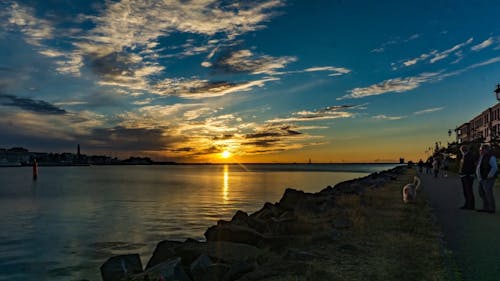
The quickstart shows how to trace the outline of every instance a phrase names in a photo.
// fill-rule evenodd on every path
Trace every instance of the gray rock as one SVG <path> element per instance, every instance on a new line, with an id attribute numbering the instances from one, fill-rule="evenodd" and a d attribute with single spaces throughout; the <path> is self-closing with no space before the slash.
<path id="1" fill-rule="evenodd" d="M 110 258 L 100 267 L 101 275 L 103 281 L 117 281 L 129 276 L 139 273 L 143 272 L 142 265 L 139 254 L 129 254 L 127 255 L 123 255 L 115 256 Z"/>
<path id="2" fill-rule="evenodd" d="M 148 269 L 156 265 L 175 257 L 180 257 L 184 265 L 188 265 L 192 263 L 196 258 L 206 251 L 206 243 L 197 241 L 192 239 L 188 239 L 184 242 L 180 242 L 176 241 L 165 240 L 158 243 L 146 267 Z"/>
<path id="3" fill-rule="evenodd" d="M 178 258 L 174 258 L 161 263 L 154 266 L 147 270 L 143 274 L 135 276 L 137 279 L 148 280 L 153 280 L 176 281 L 192 281 L 184 269 L 181 262 L 181 258 L 179 256 Z"/>
<path id="4" fill-rule="evenodd" d="M 291 210 L 289 209 L 294 209 L 298 202 L 306 197 L 304 192 L 302 191 L 297 190 L 289 188 L 287 188 L 284 194 L 277 205 L 281 208 Z"/>
<path id="5" fill-rule="evenodd" d="M 284 211 L 280 209 L 275 205 L 268 202 L 267 202 L 266 202 L 262 208 L 258 211 L 250 215 L 251 218 L 263 221 L 266 221 L 273 217 L 277 217 Z"/>
<path id="6" fill-rule="evenodd" d="M 190 266 L 191 276 L 193 277 L 194 281 L 198 281 L 202 280 L 206 273 L 208 267 L 214 264 L 213 263 L 213 262 L 208 255 L 204 254 L 201 254 Z"/>
<path id="7" fill-rule="evenodd" d="M 178 241 L 163 240 L 158 243 L 151 257 L 146 266 L 146 270 L 154 266 L 177 256 L 176 253 L 175 249 L 182 243 Z"/>
<path id="8" fill-rule="evenodd" d="M 243 226 L 230 224 L 222 224 L 224 225 L 219 225 L 208 228 L 204 235 L 208 241 L 226 241 L 246 244 L 258 246 L 259 245 L 263 245 L 265 242 L 265 236 L 262 234 L 251 228 Z"/>
<path id="9" fill-rule="evenodd" d="M 229 263 L 231 264 L 245 261 L 252 262 L 256 260 L 263 252 L 263 250 L 253 246 L 247 244 L 237 243 L 222 241 L 212 241 L 207 243 L 207 254 L 214 260 L 218 262 Z"/>

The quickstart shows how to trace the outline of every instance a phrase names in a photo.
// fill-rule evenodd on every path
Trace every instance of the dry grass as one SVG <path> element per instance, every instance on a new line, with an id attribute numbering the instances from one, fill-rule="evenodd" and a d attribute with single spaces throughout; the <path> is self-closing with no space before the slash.
<path id="1" fill-rule="evenodd" d="M 440 235 L 423 194 L 418 194 L 418 201 L 414 204 L 402 204 L 401 191 L 403 185 L 412 181 L 414 170 L 408 170 L 406 174 L 380 188 L 367 191 L 362 196 L 350 195 L 339 198 L 338 203 L 342 210 L 353 223 L 353 227 L 344 233 L 343 237 L 337 241 L 323 246 L 321 250 L 328 258 L 312 263 L 303 280 L 398 280 L 402 281 L 423 280 L 449 280 L 449 273 L 445 268 L 445 261 L 441 250 Z"/>

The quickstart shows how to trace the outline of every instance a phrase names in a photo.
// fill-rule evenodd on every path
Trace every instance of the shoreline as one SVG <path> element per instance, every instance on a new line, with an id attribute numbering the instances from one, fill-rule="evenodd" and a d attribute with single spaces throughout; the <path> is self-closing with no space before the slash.
<path id="1" fill-rule="evenodd" d="M 389 170 L 371 174 L 361 178 L 345 181 L 337 184 L 333 187 L 329 186 L 316 193 L 309 193 L 287 188 L 279 202 L 273 204 L 268 202 L 259 210 L 249 215 L 242 211 L 237 211 L 230 221 L 219 220 L 217 224 L 207 229 L 205 233 L 206 241 L 199 241 L 187 238 L 184 242 L 165 240 L 158 243 L 144 269 L 138 254 L 121 255 L 109 258 L 100 268 L 103 281 L 126 280 L 156 280 L 160 278 L 167 280 L 197 281 L 202 280 L 274 280 L 273 278 L 287 272 L 294 276 L 313 274 L 307 268 L 314 265 L 307 262 L 329 258 L 327 253 L 322 253 L 324 245 L 336 244 L 348 238 L 352 229 L 358 227 L 357 215 L 352 216 L 350 208 L 341 205 L 354 201 L 364 200 L 365 194 L 398 180 L 406 171 L 406 166 L 398 166 Z M 400 191 L 398 186 L 397 197 L 400 201 Z M 320 278 L 307 280 L 329 280 Z M 357 246 L 351 245 L 344 251 Z M 213 279 L 205 279 L 209 276 Z"/>

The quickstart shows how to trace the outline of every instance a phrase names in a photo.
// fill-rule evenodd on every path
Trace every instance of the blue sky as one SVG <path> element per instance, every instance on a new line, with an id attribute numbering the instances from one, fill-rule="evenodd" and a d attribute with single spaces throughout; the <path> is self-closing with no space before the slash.
<path id="1" fill-rule="evenodd" d="M 500 7 L 499 1 L 323 1 L 208 1 L 3 1 L 0 6 L 0 147 L 23 146 L 36 151 L 73 151 L 79 142 L 86 154 L 102 153 L 120 156 L 139 155 L 174 161 L 223 161 L 219 156 L 224 151 L 230 151 L 235 162 L 304 162 L 310 158 L 316 162 L 347 162 L 396 160 L 400 157 L 417 160 L 436 141 L 452 141 L 447 132 L 496 102 L 491 91 L 500 80 L 500 23 L 497 12 Z"/>

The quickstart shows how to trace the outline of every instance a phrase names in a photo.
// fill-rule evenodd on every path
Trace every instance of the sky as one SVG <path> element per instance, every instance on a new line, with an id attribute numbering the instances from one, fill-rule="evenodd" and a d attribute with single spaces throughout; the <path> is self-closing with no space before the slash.
<path id="1" fill-rule="evenodd" d="M 299 0 L 223 1 L 206 0 L 120 1 L 18 1 L 0 0 L 0 147 L 24 146 L 32 151 L 75 152 L 79 143 L 84 154 L 102 154 L 119 157 L 147 156 L 157 160 L 184 162 L 314 162 L 373 162 L 396 161 L 401 157 L 415 161 L 428 155 L 427 150 L 436 142 L 447 143 L 456 139 L 447 133 L 496 103 L 493 91 L 500 80 L 500 1 L 360 1 L 356 0 L 306 1 Z"/>

